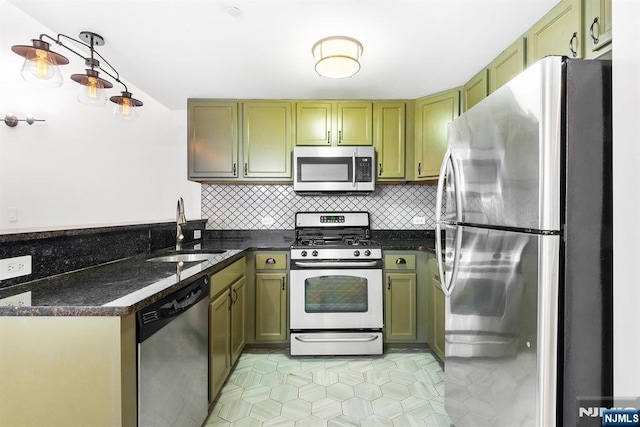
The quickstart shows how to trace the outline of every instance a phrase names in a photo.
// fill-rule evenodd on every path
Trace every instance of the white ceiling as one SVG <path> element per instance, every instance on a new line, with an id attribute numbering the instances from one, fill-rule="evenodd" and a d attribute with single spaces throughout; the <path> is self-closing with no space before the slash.
<path id="1" fill-rule="evenodd" d="M 8 0 L 13 4 L 43 24 L 45 28 L 77 38 L 80 31 L 87 30 L 101 34 L 107 43 L 97 49 L 118 71 L 125 82 L 135 86 L 171 109 L 185 109 L 187 98 L 398 99 L 415 98 L 462 85 L 548 11 L 559 0 L 164 0 Z M 361 71 L 352 78 L 331 80 L 315 74 L 311 48 L 318 39 L 331 35 L 346 35 L 358 39 L 364 46 Z M 73 72 L 82 72 L 83 62 L 57 46 L 57 51 L 72 60 Z M 228 13 L 229 6 L 239 8 L 242 14 L 235 18 Z M 16 40 L 15 44 L 29 44 L 29 40 Z"/>

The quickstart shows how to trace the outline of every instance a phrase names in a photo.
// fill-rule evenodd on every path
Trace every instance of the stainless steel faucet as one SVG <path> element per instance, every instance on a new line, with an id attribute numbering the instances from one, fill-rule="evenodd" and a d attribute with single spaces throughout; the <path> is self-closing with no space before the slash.
<path id="1" fill-rule="evenodd" d="M 182 241 L 184 238 L 182 231 L 182 225 L 186 225 L 187 221 L 184 212 L 184 203 L 182 198 L 179 198 L 177 203 L 176 216 L 176 228 L 177 226 L 176 235 L 176 251 L 182 250 Z"/>

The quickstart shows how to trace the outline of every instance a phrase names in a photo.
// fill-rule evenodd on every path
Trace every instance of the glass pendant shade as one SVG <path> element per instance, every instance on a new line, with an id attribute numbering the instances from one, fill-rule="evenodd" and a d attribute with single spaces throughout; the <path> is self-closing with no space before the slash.
<path id="1" fill-rule="evenodd" d="M 21 75 L 25 81 L 48 87 L 58 87 L 62 85 L 63 81 L 58 65 L 65 65 L 69 63 L 67 58 L 49 50 L 49 44 L 37 39 L 32 40 L 33 46 L 20 45 L 12 46 L 12 51 L 17 54 L 25 58 L 21 71 Z"/>
<path id="2" fill-rule="evenodd" d="M 111 96 L 110 101 L 116 104 L 114 111 L 114 117 L 120 120 L 128 121 L 137 119 L 138 115 L 137 109 L 144 104 L 140 101 L 131 97 L 131 92 L 123 91 L 121 96 Z"/>
<path id="3" fill-rule="evenodd" d="M 99 77 L 97 72 L 95 70 L 87 69 L 85 74 L 72 74 L 71 79 L 77 82 L 81 85 L 77 98 L 79 102 L 88 105 L 93 105 L 100 106 L 106 103 L 107 98 L 105 89 L 113 88 L 113 86 L 110 82 Z"/>
<path id="4" fill-rule="evenodd" d="M 319 41 L 312 47 L 312 53 L 316 62 L 315 69 L 319 75 L 330 78 L 343 78 L 350 77 L 357 73 L 360 69 L 360 65 L 359 60 L 363 51 L 363 47 L 361 43 L 353 38 L 342 36 L 332 36 Z"/>

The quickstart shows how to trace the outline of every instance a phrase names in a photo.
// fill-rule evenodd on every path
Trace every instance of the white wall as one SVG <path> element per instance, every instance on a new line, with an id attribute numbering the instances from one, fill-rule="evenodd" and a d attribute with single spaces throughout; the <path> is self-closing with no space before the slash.
<path id="1" fill-rule="evenodd" d="M 613 58 L 613 99 L 614 143 L 613 147 L 614 189 L 614 326 L 614 385 L 615 395 L 619 397 L 629 397 L 640 396 L 640 366 L 638 362 L 640 353 L 640 180 L 640 49 L 640 3 L 636 0 L 614 0 L 613 5 L 613 37 L 614 41 Z"/>
<path id="2" fill-rule="evenodd" d="M 93 107 L 80 104 L 76 99 L 77 84 L 68 78 L 69 74 L 85 72 L 82 59 L 53 44 L 52 49 L 66 56 L 72 63 L 61 68 L 65 82 L 61 88 L 43 88 L 25 82 L 19 73 L 24 59 L 9 50 L 13 44 L 29 44 L 42 33 L 55 34 L 5 0 L 0 1 L 0 119 L 10 112 L 21 118 L 30 113 L 47 121 L 31 125 L 21 122 L 13 129 L 0 122 L 0 233 L 33 230 L 47 230 L 109 224 L 123 224 L 175 220 L 176 198 L 183 196 L 188 220 L 200 218 L 200 185 L 186 181 L 186 111 L 171 111 L 132 85 L 127 85 L 134 96 L 144 102 L 139 119 L 133 122 L 122 122 L 112 118 L 113 102 L 104 107 Z M 18 222 L 10 222 L 8 216 L 9 207 L 18 207 Z M 123 88 L 116 83 L 108 95 L 118 95 Z M 75 38 L 78 34 L 67 34 Z"/>

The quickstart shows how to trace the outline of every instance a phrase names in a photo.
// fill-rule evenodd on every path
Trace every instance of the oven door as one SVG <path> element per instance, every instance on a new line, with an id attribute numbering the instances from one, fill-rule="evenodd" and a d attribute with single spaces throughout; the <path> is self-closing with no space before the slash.
<path id="1" fill-rule="evenodd" d="M 312 263 L 298 262 L 292 262 L 302 266 L 297 268 L 292 267 L 290 274 L 290 324 L 292 330 L 328 330 L 351 329 L 379 329 L 383 327 L 382 268 L 363 269 L 341 268 L 328 268 L 308 267 Z M 339 261 L 329 264 L 340 265 Z M 377 265 L 379 261 L 369 261 Z"/>

